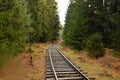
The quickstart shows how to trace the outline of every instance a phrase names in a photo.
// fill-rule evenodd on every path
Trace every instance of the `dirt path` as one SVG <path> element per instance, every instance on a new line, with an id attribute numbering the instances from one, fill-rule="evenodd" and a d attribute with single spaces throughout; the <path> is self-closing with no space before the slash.
<path id="1" fill-rule="evenodd" d="M 34 67 L 33 67 L 30 65 L 29 64 L 26 60 L 25 56 L 26 52 L 20 53 L 22 54 L 16 57 L 16 58 L 12 60 L 1 69 L 0 70 L 0 80 L 45 80 L 45 56 L 46 50 L 50 44 L 51 43 L 40 43 L 38 44 L 34 44 L 32 47 L 33 52 L 34 50 L 33 55 L 33 61 Z"/>

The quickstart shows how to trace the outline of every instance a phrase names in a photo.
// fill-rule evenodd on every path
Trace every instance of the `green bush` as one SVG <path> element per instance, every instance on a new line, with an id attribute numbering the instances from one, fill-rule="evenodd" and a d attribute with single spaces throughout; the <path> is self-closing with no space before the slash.
<path id="1" fill-rule="evenodd" d="M 87 54 L 91 57 L 92 57 L 96 58 L 104 56 L 104 47 L 102 41 L 102 37 L 100 33 L 96 33 L 92 35 L 84 40 L 83 42 L 85 46 L 85 50 L 86 48 L 89 53 Z"/>
<path id="2" fill-rule="evenodd" d="M 9 3 L 4 6 L 9 7 L 9 9 L 1 9 L 0 14 L 0 68 L 4 64 L 9 60 L 14 57 L 18 55 L 19 51 L 22 51 L 25 47 L 26 41 L 28 37 L 27 34 L 29 33 L 29 29 L 28 29 L 31 23 L 31 16 L 28 12 L 27 7 L 27 1 L 25 0 L 6 0 L 1 3 L 2 4 Z M 8 4 L 12 4 L 13 5 L 8 5 Z"/>

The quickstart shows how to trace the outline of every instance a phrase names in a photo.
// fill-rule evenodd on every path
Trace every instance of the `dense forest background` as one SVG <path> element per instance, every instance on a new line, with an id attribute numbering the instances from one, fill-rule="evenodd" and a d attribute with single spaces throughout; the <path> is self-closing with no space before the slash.
<path id="1" fill-rule="evenodd" d="M 35 0 L 37 1 L 31 0 L 0 0 L 0 66 L 1 66 L 10 59 L 15 56 L 18 55 L 19 52 L 24 50 L 27 43 L 42 42 L 50 41 L 52 40 L 56 40 L 58 37 L 58 33 L 60 28 L 59 24 L 60 25 L 57 9 L 57 2 L 56 4 L 55 0 Z"/>
<path id="2" fill-rule="evenodd" d="M 57 3 L 53 0 L 35 0 L 37 1 L 31 0 L 0 0 L 0 67 L 6 62 L 10 59 L 12 58 L 25 49 L 27 43 L 42 42 L 52 41 L 58 39 L 58 33 L 61 28 L 61 27 L 57 10 Z M 113 56 L 114 55 L 120 58 L 120 4 L 119 6 L 120 2 L 119 0 L 70 0 L 70 4 L 68 8 L 63 35 L 63 37 L 65 45 L 71 46 L 73 48 L 79 50 L 86 50 L 90 53 L 87 54 L 91 57 L 97 58 L 105 55 L 105 48 L 109 48 L 114 50 Z M 59 36 L 62 37 L 62 35 Z"/>
<path id="3" fill-rule="evenodd" d="M 65 25 L 64 34 L 64 43 L 69 46 L 70 46 L 75 49 L 80 50 L 86 50 L 90 53 L 87 54 L 91 57 L 93 57 L 97 58 L 105 55 L 105 50 L 103 49 L 108 48 L 113 49 L 114 51 L 113 55 L 117 56 L 118 58 L 120 55 L 120 1 L 118 0 L 71 0 L 70 3 L 67 13 L 66 21 Z"/>

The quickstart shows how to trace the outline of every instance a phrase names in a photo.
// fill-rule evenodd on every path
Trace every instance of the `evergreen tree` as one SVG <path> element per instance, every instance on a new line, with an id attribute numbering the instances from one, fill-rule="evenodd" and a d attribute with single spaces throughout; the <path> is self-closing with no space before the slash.
<path id="1" fill-rule="evenodd" d="M 119 28 L 120 22 L 119 24 L 120 20 L 119 16 L 120 12 L 120 5 L 119 7 L 120 1 L 118 0 L 108 0 L 106 1 L 108 9 L 107 14 L 109 14 L 107 18 L 106 24 L 107 26 L 107 30 L 106 28 L 107 34 L 106 32 L 107 36 L 106 36 L 108 40 L 108 41 L 107 45 L 109 46 L 106 46 L 112 48 L 116 50 L 120 50 L 120 26 Z"/>
<path id="2" fill-rule="evenodd" d="M 30 41 L 35 42 L 33 41 L 38 42 L 43 42 L 53 39 L 52 37 L 53 37 L 56 28 L 56 31 L 60 30 L 59 29 L 59 20 L 57 14 L 57 5 L 55 1 L 56 0 L 37 0 L 36 2 L 32 0 L 29 0 L 29 3 L 30 13 L 32 13 L 32 17 L 33 21 L 31 26 L 32 26 L 34 30 L 32 31 L 34 32 L 30 33 Z M 56 35 L 58 33 L 57 31 Z"/>
<path id="3" fill-rule="evenodd" d="M 35 42 L 37 41 L 38 43 L 40 36 L 41 38 L 42 32 L 42 27 L 41 29 L 42 25 L 41 26 L 42 23 L 41 18 L 42 16 L 41 15 L 43 11 L 43 6 L 44 8 L 43 4 L 44 6 L 43 2 L 44 4 L 44 0 L 43 1 L 41 0 L 35 0 L 37 1 L 32 0 L 28 0 L 28 3 L 29 13 L 31 13 L 32 17 L 31 15 L 32 21 L 31 27 L 33 28 L 31 33 L 29 33 L 29 41 L 32 42 L 36 41 Z"/>
<path id="4" fill-rule="evenodd" d="M 85 0 L 87 1 L 83 0 L 74 0 L 74 1 L 72 0 L 72 2 L 69 7 L 66 19 L 66 23 L 64 33 L 64 39 L 66 44 L 71 46 L 76 49 L 80 50 L 85 49 L 87 49 L 93 57 L 97 57 L 105 55 L 104 54 L 102 39 L 102 35 L 104 32 L 104 30 L 102 22 L 105 20 L 103 16 L 104 12 L 103 13 L 104 9 L 103 6 L 104 8 L 103 1 L 101 0 L 96 0 L 98 1 L 94 0 Z M 97 51 L 94 50 L 98 49 L 97 50 Z M 95 43 L 94 45 L 92 44 Z M 102 55 L 101 53 L 102 51 Z"/>
<path id="5" fill-rule="evenodd" d="M 88 29 L 87 34 L 84 34 L 88 36 L 83 40 L 83 42 L 84 46 L 85 44 L 85 49 L 86 49 L 91 53 L 87 54 L 90 55 L 92 57 L 100 57 L 104 55 L 104 48 L 103 50 L 104 46 L 103 41 L 104 37 L 103 39 L 104 33 L 104 28 L 105 16 L 104 18 L 106 11 L 107 10 L 103 7 L 105 7 L 103 1 L 104 0 L 99 0 L 95 1 L 97 0 L 94 0 L 90 1 L 92 0 L 88 0 L 85 2 L 86 4 L 85 18 L 87 19 L 87 23 L 86 23 L 88 27 Z"/>
<path id="6" fill-rule="evenodd" d="M 57 9 L 57 2 L 56 4 L 55 0 L 47 0 L 46 2 L 47 4 L 45 10 L 46 15 L 45 16 L 47 17 L 44 17 L 46 21 L 46 26 L 45 24 L 46 28 L 44 28 L 43 36 L 42 36 L 41 40 L 47 41 L 52 40 L 56 40 L 57 38 L 60 27 L 59 26 L 60 22 L 59 24 L 59 18 L 57 12 L 58 14 Z"/>
<path id="7" fill-rule="evenodd" d="M 19 51 L 23 50 L 26 43 L 27 37 L 28 36 L 26 36 L 29 31 L 29 27 L 31 23 L 30 14 L 28 14 L 27 9 L 27 4 L 26 0 L 1 0 L 4 2 L 0 3 L 0 4 L 5 3 L 5 7 L 7 8 L 4 8 L 3 7 L 2 5 L 0 8 L 2 9 L 0 13 L 0 65 L 3 65 L 1 64 L 5 62 L 12 56 L 13 56 L 17 55 Z M 8 7 L 9 7 L 11 8 L 8 9 Z"/>
<path id="8" fill-rule="evenodd" d="M 17 55 L 17 54 L 25 48 L 26 42 L 37 42 L 42 41 L 40 42 L 51 40 L 56 40 L 58 36 L 59 28 L 60 30 L 59 23 L 59 18 L 57 12 L 57 5 L 55 1 L 56 0 L 35 0 L 37 1 L 29 0 L 0 0 L 0 67 L 4 63 L 10 58 Z"/>
<path id="9" fill-rule="evenodd" d="M 83 49 L 84 46 L 83 43 L 84 38 L 88 36 L 86 34 L 88 30 L 88 26 L 86 25 L 87 21 L 87 18 L 86 20 L 84 13 L 85 13 L 84 9 L 85 7 L 84 3 L 85 4 L 84 0 L 78 1 L 80 0 L 76 0 L 74 1 L 72 0 L 70 5 L 68 9 L 66 20 L 65 28 L 64 33 L 64 40 L 67 45 L 69 45 L 74 46 L 72 47 L 80 50 Z"/>
<path id="10" fill-rule="evenodd" d="M 107 42 L 104 42 L 105 46 L 106 47 L 114 49 L 114 51 L 113 55 L 119 57 L 120 55 L 120 26 L 119 28 L 120 22 L 119 24 L 120 20 L 119 16 L 120 12 L 120 11 L 119 7 L 120 9 L 119 3 L 120 5 L 120 1 L 118 0 L 105 0 L 107 12 L 106 13 L 107 15 L 105 24 L 104 28 L 105 26 L 105 36 L 104 34 L 105 39 L 103 39 Z"/>

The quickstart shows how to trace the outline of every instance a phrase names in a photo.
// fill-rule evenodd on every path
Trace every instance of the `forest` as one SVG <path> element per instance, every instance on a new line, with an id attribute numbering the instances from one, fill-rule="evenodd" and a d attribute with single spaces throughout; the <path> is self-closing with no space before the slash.
<path id="1" fill-rule="evenodd" d="M 35 0 L 37 1 L 31 0 L 0 0 L 0 65 L 1 67 L 5 63 L 12 58 L 16 56 L 21 52 L 25 50 L 26 44 L 30 43 L 45 42 L 50 41 L 57 40 L 59 36 L 59 32 L 61 28 L 59 17 L 57 9 L 57 2 L 54 0 Z M 120 55 L 120 15 L 119 17 L 120 11 L 120 1 L 118 0 L 70 0 L 70 2 L 66 16 L 66 19 L 64 27 L 63 36 L 64 44 L 71 47 L 72 48 L 78 50 L 85 50 L 89 52 L 88 55 L 91 57 L 96 58 L 101 57 L 105 55 L 105 48 L 109 48 L 114 50 L 113 56 L 119 57 Z"/>
<path id="2" fill-rule="evenodd" d="M 105 55 L 105 48 L 109 48 L 114 50 L 113 56 L 119 57 L 120 55 L 120 15 L 120 1 L 118 0 L 70 0 L 70 5 L 69 5 L 66 17 L 66 21 L 64 30 L 63 37 L 65 45 L 71 46 L 71 48 L 79 50 L 86 50 L 90 53 L 87 54 L 91 57 L 96 58 L 101 57 Z"/>
<path id="3" fill-rule="evenodd" d="M 120 0 L 0 0 L 0 80 L 44 80 L 48 77 L 53 80 L 53 72 L 55 76 L 58 68 L 62 71 L 56 75 L 60 77 L 63 75 L 64 79 L 72 77 L 67 79 L 73 79 L 73 77 L 77 77 L 74 79 L 78 79 L 76 72 L 71 72 L 71 70 L 74 71 L 72 67 L 68 65 L 68 67 L 66 62 L 62 62 L 64 59 L 58 55 L 58 53 L 62 54 L 75 65 L 74 67 L 78 68 L 82 74 L 91 79 L 95 80 L 120 80 Z M 66 15 L 64 12 L 65 24 L 62 24 L 61 17 L 61 12 L 67 9 Z M 71 75 L 67 75 L 69 71 Z M 61 65 L 57 65 L 58 62 Z M 78 77 L 81 79 L 83 77 Z M 49 53 L 49 58 L 48 56 Z M 61 79 L 63 78 L 58 78 Z"/>
<path id="4" fill-rule="evenodd" d="M 56 4 L 55 0 L 35 0 L 37 1 L 31 0 L 0 0 L 0 67 L 7 62 L 7 61 L 16 56 L 25 49 L 26 45 L 26 44 L 30 43 L 45 42 L 55 40 L 58 38 L 58 33 L 60 28 L 59 24 L 60 25 L 57 9 L 57 2 Z"/>

